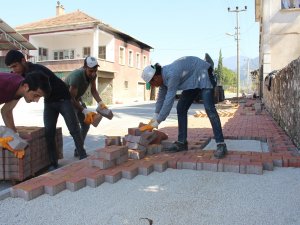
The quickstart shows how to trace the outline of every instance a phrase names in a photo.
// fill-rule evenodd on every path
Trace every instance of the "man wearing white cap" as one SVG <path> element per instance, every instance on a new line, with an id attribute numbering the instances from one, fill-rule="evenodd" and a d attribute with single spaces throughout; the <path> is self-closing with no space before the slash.
<path id="1" fill-rule="evenodd" d="M 97 90 L 96 85 L 97 71 L 99 66 L 98 62 L 96 58 L 91 56 L 85 58 L 83 67 L 75 70 L 68 75 L 65 80 L 70 92 L 73 106 L 77 114 L 77 117 L 79 121 L 81 130 L 81 134 L 83 138 L 83 142 L 85 139 L 87 134 L 90 127 L 90 123 L 87 123 L 85 120 L 86 117 L 90 116 L 90 114 L 95 114 L 95 112 L 88 110 L 85 104 L 82 100 L 82 96 L 84 95 L 90 85 L 91 94 L 101 108 L 107 108 L 103 102 Z M 76 158 L 79 154 L 75 148 L 74 155 Z"/>
<path id="2" fill-rule="evenodd" d="M 71 97 L 66 84 L 49 69 L 41 64 L 36 64 L 26 61 L 25 57 L 20 51 L 14 50 L 10 50 L 6 55 L 5 60 L 5 64 L 15 73 L 24 77 L 25 77 L 25 73 L 36 71 L 37 72 L 41 71 L 49 78 L 49 82 L 52 88 L 51 94 L 44 98 L 44 114 L 43 114 L 47 147 L 49 154 L 50 164 L 49 171 L 53 170 L 58 168 L 58 158 L 56 152 L 56 145 L 55 138 L 57 121 L 60 113 L 64 119 L 70 133 L 73 138 L 75 145 L 78 150 L 79 154 L 79 159 L 83 159 L 87 157 L 86 151 L 83 146 L 83 142 L 80 131 L 79 125 L 77 121 L 76 116 L 71 101 Z"/>
<path id="3" fill-rule="evenodd" d="M 187 113 L 189 108 L 201 91 L 202 95 L 202 98 L 204 102 L 204 106 L 211 123 L 217 144 L 217 149 L 214 153 L 215 158 L 223 158 L 227 153 L 227 148 L 225 144 L 219 117 L 215 107 L 213 96 L 214 90 L 216 83 L 213 72 L 213 62 L 207 53 L 205 59 L 205 61 L 197 57 L 190 56 L 183 57 L 168 65 L 162 67 L 158 64 L 148 66 L 143 70 L 142 75 L 144 81 L 151 84 L 151 86 L 159 87 L 159 91 L 154 114 L 148 125 L 141 127 L 141 131 L 147 130 L 151 130 L 154 128 L 158 128 L 158 125 L 167 118 L 171 110 L 178 90 L 183 90 L 177 105 L 178 127 L 178 140 L 167 150 L 171 152 L 188 151 L 187 134 Z"/>

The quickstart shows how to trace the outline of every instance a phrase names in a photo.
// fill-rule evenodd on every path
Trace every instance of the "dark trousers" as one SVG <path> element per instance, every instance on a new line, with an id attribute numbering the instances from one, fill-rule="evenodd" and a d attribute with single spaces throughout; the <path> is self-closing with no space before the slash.
<path id="1" fill-rule="evenodd" d="M 90 125 L 89 125 L 84 122 L 85 116 L 83 113 L 76 110 L 77 114 L 77 116 L 80 126 L 80 131 L 83 139 L 83 143 L 85 141 L 87 134 L 90 128 Z"/>
<path id="2" fill-rule="evenodd" d="M 183 142 L 187 141 L 187 128 L 188 126 L 187 113 L 191 105 L 198 95 L 202 92 L 202 98 L 204 105 L 205 110 L 207 114 L 211 124 L 216 141 L 218 143 L 224 142 L 224 139 L 220 120 L 219 116 L 215 107 L 213 93 L 214 95 L 214 89 L 191 89 L 189 90 L 184 90 L 182 93 L 177 105 L 178 127 L 178 141 Z"/>
<path id="3" fill-rule="evenodd" d="M 57 164 L 58 160 L 56 152 L 56 144 L 55 139 L 57 120 L 60 113 L 63 117 L 70 133 L 73 138 L 76 148 L 78 151 L 79 156 L 85 156 L 86 152 L 83 146 L 83 139 L 81 135 L 80 129 L 76 115 L 72 104 L 70 100 L 62 100 L 57 102 L 49 103 L 44 103 L 44 118 L 45 134 L 47 146 L 48 151 L 51 164 Z"/>

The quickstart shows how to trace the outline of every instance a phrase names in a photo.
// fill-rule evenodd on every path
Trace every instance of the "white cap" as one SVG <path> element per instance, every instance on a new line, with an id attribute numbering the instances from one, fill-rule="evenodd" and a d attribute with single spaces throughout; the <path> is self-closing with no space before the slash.
<path id="1" fill-rule="evenodd" d="M 86 57 L 85 61 L 85 65 L 90 68 L 94 68 L 95 66 L 99 66 L 98 63 L 97 59 L 95 57 L 89 56 L 87 57 Z"/>
<path id="2" fill-rule="evenodd" d="M 150 81 L 153 77 L 156 71 L 155 67 L 151 65 L 149 65 L 145 67 L 141 75 L 142 79 L 147 83 L 151 82 Z"/>

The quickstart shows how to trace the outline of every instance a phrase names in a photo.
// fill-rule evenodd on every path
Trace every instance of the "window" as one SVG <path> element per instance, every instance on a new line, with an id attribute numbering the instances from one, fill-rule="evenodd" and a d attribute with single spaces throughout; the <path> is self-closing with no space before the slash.
<path id="1" fill-rule="evenodd" d="M 74 59 L 75 51 L 76 50 L 66 49 L 64 50 L 58 50 L 53 52 L 53 59 L 55 60 L 70 59 Z"/>
<path id="2" fill-rule="evenodd" d="M 119 62 L 121 65 L 125 65 L 125 48 L 124 47 L 120 47 L 119 50 Z"/>
<path id="3" fill-rule="evenodd" d="M 98 58 L 102 59 L 106 59 L 106 46 L 99 46 L 98 51 Z"/>
<path id="4" fill-rule="evenodd" d="M 38 58 L 39 61 L 47 60 L 48 58 L 48 49 L 46 48 L 39 47 L 38 49 L 39 53 Z"/>
<path id="5" fill-rule="evenodd" d="M 128 81 L 124 81 L 124 88 L 127 89 L 128 89 Z"/>
<path id="6" fill-rule="evenodd" d="M 133 51 L 131 50 L 129 50 L 128 55 L 128 65 L 131 67 L 133 67 Z"/>
<path id="7" fill-rule="evenodd" d="M 141 61 L 140 54 L 140 53 L 136 53 L 136 67 L 140 69 L 141 67 L 141 62 L 140 59 Z"/>
<path id="8" fill-rule="evenodd" d="M 147 56 L 144 55 L 143 58 L 143 67 L 146 67 L 148 64 L 147 60 Z"/>
<path id="9" fill-rule="evenodd" d="M 90 47 L 83 47 L 83 58 L 87 58 L 86 57 L 91 55 L 91 51 Z"/>
<path id="10" fill-rule="evenodd" d="M 283 9 L 298 8 L 300 7 L 300 0 L 281 0 L 281 8 Z"/>

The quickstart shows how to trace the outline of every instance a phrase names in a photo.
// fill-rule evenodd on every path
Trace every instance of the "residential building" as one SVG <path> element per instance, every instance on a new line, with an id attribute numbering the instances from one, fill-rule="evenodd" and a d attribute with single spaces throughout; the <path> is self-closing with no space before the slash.
<path id="1" fill-rule="evenodd" d="M 290 62 L 299 57 L 300 53 L 300 6 L 300 0 L 255 0 L 255 19 L 260 25 L 259 55 L 260 73 L 260 91 L 259 95 L 263 96 L 263 91 L 262 84 L 265 77 L 272 71 L 281 69 L 290 63 Z"/>
<path id="2" fill-rule="evenodd" d="M 143 101 L 150 98 L 150 91 L 146 89 L 146 84 L 140 77 L 143 68 L 150 63 L 150 54 L 151 46 L 96 19 L 79 10 L 69 13 L 65 13 L 64 7 L 58 2 L 56 9 L 56 16 L 52 18 L 46 19 L 16 27 L 15 29 L 32 43 L 38 50 L 30 50 L 30 56 L 29 61 L 41 64 L 49 68 L 58 76 L 63 79 L 73 70 L 83 66 L 84 58 L 90 55 L 96 57 L 100 66 L 98 73 L 97 84 L 97 88 L 102 98 L 106 104 L 119 103 L 131 101 Z M 92 104 L 92 99 L 89 92 L 86 96 L 88 102 Z"/>

